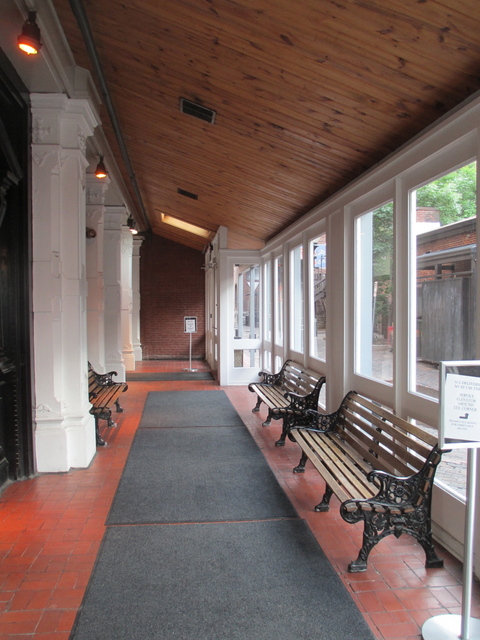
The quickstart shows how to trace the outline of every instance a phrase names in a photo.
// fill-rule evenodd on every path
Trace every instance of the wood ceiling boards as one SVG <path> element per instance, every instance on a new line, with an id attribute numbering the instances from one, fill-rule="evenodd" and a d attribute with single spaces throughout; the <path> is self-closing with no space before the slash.
<path id="1" fill-rule="evenodd" d="M 216 232 L 220 224 L 230 228 L 236 248 L 258 248 L 313 207 L 343 187 L 480 88 L 480 13 L 478 0 L 129 0 L 82 0 L 147 213 L 153 232 L 200 249 L 205 241 L 166 228 L 159 221 L 162 212 Z M 85 46 L 67 0 L 53 0 L 78 65 L 91 68 Z M 178 111 L 181 96 L 216 111 L 215 124 L 208 124 Z M 113 151 L 119 150 L 106 112 L 101 115 Z M 197 201 L 178 194 L 178 187 L 198 195 Z M 130 186 L 127 170 L 124 181 Z"/>

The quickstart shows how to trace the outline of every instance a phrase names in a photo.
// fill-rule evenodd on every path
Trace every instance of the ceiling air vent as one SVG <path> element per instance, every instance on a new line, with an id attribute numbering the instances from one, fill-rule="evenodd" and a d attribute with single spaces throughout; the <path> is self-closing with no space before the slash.
<path id="1" fill-rule="evenodd" d="M 201 105 L 195 103 L 184 98 L 180 98 L 180 111 L 188 115 L 195 117 L 211 124 L 213 124 L 215 120 L 216 112 L 213 110 L 205 107 Z"/>
<path id="2" fill-rule="evenodd" d="M 196 200 L 198 200 L 198 195 L 188 191 L 184 190 L 180 188 L 177 188 L 177 193 L 183 196 Z"/>

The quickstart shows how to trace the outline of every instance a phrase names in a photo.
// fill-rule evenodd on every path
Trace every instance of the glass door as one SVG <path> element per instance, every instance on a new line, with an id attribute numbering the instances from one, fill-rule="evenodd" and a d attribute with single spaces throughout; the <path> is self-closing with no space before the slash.
<path id="1" fill-rule="evenodd" d="M 220 383 L 228 385 L 246 384 L 252 381 L 258 380 L 258 372 L 262 369 L 261 346 L 261 272 L 258 255 L 255 251 L 255 257 L 242 260 L 245 256 L 229 256 L 225 265 L 225 276 L 222 280 L 220 287 Z"/>

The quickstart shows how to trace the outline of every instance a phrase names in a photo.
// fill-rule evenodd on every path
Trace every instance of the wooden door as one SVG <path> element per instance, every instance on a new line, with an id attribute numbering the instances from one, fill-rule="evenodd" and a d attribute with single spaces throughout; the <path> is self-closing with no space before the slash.
<path id="1" fill-rule="evenodd" d="M 18 480 L 33 473 L 32 418 L 30 347 L 31 317 L 30 236 L 31 232 L 29 196 L 30 136 L 30 124 L 28 95 L 12 66 L 0 49 L 0 488 L 10 480 Z"/>

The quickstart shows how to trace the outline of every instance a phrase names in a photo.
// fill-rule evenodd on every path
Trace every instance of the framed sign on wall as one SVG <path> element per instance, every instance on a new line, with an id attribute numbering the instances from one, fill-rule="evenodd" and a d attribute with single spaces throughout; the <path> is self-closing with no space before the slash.
<path id="1" fill-rule="evenodd" d="M 440 363 L 440 410 L 439 433 L 439 445 L 441 449 L 464 448 L 480 448 L 480 361 L 445 361 Z"/>

